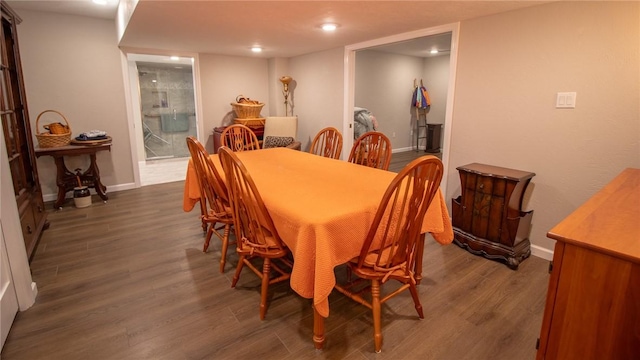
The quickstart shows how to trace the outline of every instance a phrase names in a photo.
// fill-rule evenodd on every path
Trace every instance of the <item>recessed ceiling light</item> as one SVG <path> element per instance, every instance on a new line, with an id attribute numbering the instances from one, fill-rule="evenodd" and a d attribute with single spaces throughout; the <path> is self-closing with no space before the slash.
<path id="1" fill-rule="evenodd" d="M 175 61 L 177 61 L 181 59 L 177 56 L 172 56 L 171 55 L 170 60 Z"/>
<path id="2" fill-rule="evenodd" d="M 258 46 L 255 46 L 251 48 L 251 51 L 255 53 L 259 53 L 262 52 L 262 48 Z"/>
<path id="3" fill-rule="evenodd" d="M 326 32 L 331 32 L 336 30 L 337 29 L 337 25 L 332 23 L 327 23 L 322 25 L 322 30 Z"/>
<path id="4" fill-rule="evenodd" d="M 93 3 L 100 5 L 107 5 L 107 0 L 92 0 Z"/>
<path id="5" fill-rule="evenodd" d="M 439 51 L 436 49 L 432 49 L 430 52 L 430 54 L 437 54 Z"/>

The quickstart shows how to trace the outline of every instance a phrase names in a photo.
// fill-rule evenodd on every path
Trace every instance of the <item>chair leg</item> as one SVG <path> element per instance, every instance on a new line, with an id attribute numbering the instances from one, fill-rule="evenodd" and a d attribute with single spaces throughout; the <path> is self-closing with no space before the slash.
<path id="1" fill-rule="evenodd" d="M 231 224 L 225 224 L 223 236 L 222 241 L 221 260 L 220 261 L 220 272 L 223 273 L 226 260 L 226 255 L 228 248 L 230 229 Z"/>
<path id="2" fill-rule="evenodd" d="M 371 288 L 372 302 L 372 308 L 374 327 L 374 338 L 375 352 L 380 354 L 382 344 L 381 321 L 381 314 L 380 291 L 380 284 L 378 280 L 372 280 Z"/>
<path id="3" fill-rule="evenodd" d="M 416 285 L 412 283 L 411 282 L 409 289 L 413 299 L 416 311 L 417 311 L 420 318 L 424 319 L 423 311 L 419 298 Z"/>
<path id="4" fill-rule="evenodd" d="M 202 222 L 202 228 L 205 233 L 206 233 L 208 224 L 207 223 L 204 219 L 205 215 L 207 215 L 206 200 L 205 198 L 201 196 L 199 201 L 200 205 Z"/>
<path id="5" fill-rule="evenodd" d="M 206 253 L 208 249 L 212 235 L 213 235 L 215 223 L 211 223 L 209 226 L 204 244 L 203 248 L 203 252 L 205 252 Z"/>
<path id="6" fill-rule="evenodd" d="M 232 287 L 235 287 L 239 278 L 241 272 L 244 265 L 245 257 L 246 256 L 242 255 L 239 258 L 237 268 L 232 280 Z"/>
<path id="7" fill-rule="evenodd" d="M 260 317 L 261 320 L 264 320 L 266 314 L 267 308 L 267 298 L 269 283 L 269 278 L 271 266 L 271 259 L 265 257 L 263 265 L 263 269 L 261 278 L 262 282 L 261 289 Z"/>

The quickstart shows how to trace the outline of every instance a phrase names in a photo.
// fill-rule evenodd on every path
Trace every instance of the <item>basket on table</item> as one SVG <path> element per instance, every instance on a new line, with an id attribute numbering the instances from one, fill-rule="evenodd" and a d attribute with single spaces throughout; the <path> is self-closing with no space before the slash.
<path id="1" fill-rule="evenodd" d="M 252 100 L 240 94 L 236 99 L 236 103 L 230 103 L 238 119 L 256 119 L 260 118 L 260 113 L 262 109 L 265 104 L 255 100 Z"/>
<path id="2" fill-rule="evenodd" d="M 39 114 L 36 120 L 36 137 L 40 148 L 51 148 L 64 146 L 70 144 L 71 136 L 71 128 L 65 116 L 61 113 L 55 110 L 45 110 Z M 57 114 L 64 120 L 64 124 L 60 123 L 61 122 L 43 125 L 43 129 L 47 131 L 41 133 L 39 123 L 41 118 L 44 114 L 51 112 Z"/>

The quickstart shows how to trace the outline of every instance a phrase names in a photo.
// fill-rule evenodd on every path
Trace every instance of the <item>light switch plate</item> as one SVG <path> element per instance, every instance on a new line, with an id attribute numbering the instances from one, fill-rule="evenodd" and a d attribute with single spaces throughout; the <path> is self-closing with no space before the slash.
<path id="1" fill-rule="evenodd" d="M 577 93 L 575 92 L 558 92 L 557 95 L 556 108 L 574 109 L 575 107 L 576 101 L 576 97 Z"/>

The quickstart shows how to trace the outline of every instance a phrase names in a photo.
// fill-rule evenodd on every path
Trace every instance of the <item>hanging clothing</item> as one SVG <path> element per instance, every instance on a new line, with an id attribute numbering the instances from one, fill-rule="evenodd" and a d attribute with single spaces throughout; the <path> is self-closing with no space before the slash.
<path id="1" fill-rule="evenodd" d="M 428 93 L 426 87 L 422 86 L 416 86 L 413 93 L 412 100 L 412 106 L 419 108 L 427 108 L 431 106 L 431 101 Z"/>

